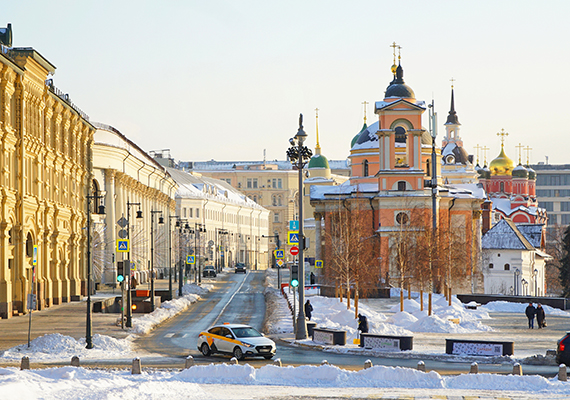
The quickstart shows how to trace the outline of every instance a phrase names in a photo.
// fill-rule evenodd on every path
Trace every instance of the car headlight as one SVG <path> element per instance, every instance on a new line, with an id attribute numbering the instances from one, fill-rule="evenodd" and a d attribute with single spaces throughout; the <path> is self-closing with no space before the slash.
<path id="1" fill-rule="evenodd" d="M 249 348 L 254 347 L 254 345 L 244 342 L 241 342 L 242 345 Z"/>

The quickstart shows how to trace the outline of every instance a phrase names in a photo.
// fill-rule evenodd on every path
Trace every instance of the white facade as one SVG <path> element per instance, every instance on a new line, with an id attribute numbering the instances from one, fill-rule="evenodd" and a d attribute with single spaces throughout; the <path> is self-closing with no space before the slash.
<path id="1" fill-rule="evenodd" d="M 195 254 L 200 266 L 213 265 L 218 268 L 234 266 L 238 262 L 245 263 L 249 269 L 266 269 L 272 259 L 268 249 L 269 241 L 262 238 L 269 236 L 269 221 L 270 211 L 253 201 L 224 181 L 203 176 L 198 173 L 187 173 L 176 169 L 168 168 L 169 172 L 178 184 L 179 188 L 176 194 L 176 213 L 180 218 L 183 225 L 180 234 L 180 253 L 190 255 Z"/>
<path id="2" fill-rule="evenodd" d="M 94 135 L 93 156 L 93 179 L 91 196 L 101 197 L 91 199 L 92 209 L 92 260 L 94 281 L 104 284 L 115 284 L 117 275 L 116 262 L 130 258 L 135 267 L 135 275 L 140 283 L 144 283 L 149 277 L 151 267 L 155 269 L 157 275 L 167 273 L 169 258 L 168 226 L 169 216 L 175 215 L 175 194 L 178 186 L 166 170 L 126 137 L 113 127 L 95 123 L 97 130 Z M 119 252 L 117 248 L 117 240 L 129 238 L 130 252 Z M 97 207 L 101 204 L 105 205 L 105 215 L 97 215 Z M 159 225 L 160 216 L 166 223 Z M 137 218 L 137 214 L 140 209 L 142 218 Z"/>

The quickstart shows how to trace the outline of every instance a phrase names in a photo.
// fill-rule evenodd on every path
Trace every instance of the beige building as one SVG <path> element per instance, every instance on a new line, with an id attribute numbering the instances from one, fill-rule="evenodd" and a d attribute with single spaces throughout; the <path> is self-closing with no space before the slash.
<path id="1" fill-rule="evenodd" d="M 97 130 L 94 135 L 93 156 L 92 204 L 92 252 L 93 280 L 102 284 L 115 284 L 117 276 L 116 262 L 129 258 L 139 285 L 148 281 L 151 269 L 159 276 L 167 275 L 169 271 L 169 260 L 175 260 L 168 257 L 170 242 L 169 230 L 172 226 L 170 217 L 175 215 L 176 207 L 175 196 L 178 186 L 166 169 L 119 131 L 108 125 L 93 123 Z M 119 252 L 117 248 L 117 240 L 128 239 L 130 247 L 129 252 Z M 105 205 L 105 215 L 98 215 L 97 211 L 99 205 Z"/>
<path id="2" fill-rule="evenodd" d="M 8 25 L 10 33 L 0 45 L 0 132 L 1 136 L 0 183 L 2 194 L 0 225 L 0 317 L 7 318 L 28 309 L 28 294 L 36 294 L 38 309 L 80 299 L 85 281 L 85 253 L 86 237 L 83 229 L 86 225 L 86 196 L 90 174 L 90 151 L 94 129 L 87 117 L 71 102 L 69 95 L 61 93 L 49 78 L 55 71 L 55 67 L 33 48 L 11 48 L 11 29 Z"/>

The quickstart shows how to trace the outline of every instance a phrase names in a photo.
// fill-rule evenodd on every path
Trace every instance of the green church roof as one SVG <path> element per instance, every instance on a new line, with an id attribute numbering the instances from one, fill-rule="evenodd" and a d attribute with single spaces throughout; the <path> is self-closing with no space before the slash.
<path id="1" fill-rule="evenodd" d="M 315 168 L 319 168 L 330 169 L 328 161 L 326 157 L 322 155 L 319 154 L 315 154 L 311 159 L 308 165 L 308 169 Z"/>
<path id="2" fill-rule="evenodd" d="M 351 148 L 353 147 L 358 139 L 358 138 L 368 127 L 365 121 L 363 125 L 363 126 L 360 132 L 352 139 L 351 144 Z"/>

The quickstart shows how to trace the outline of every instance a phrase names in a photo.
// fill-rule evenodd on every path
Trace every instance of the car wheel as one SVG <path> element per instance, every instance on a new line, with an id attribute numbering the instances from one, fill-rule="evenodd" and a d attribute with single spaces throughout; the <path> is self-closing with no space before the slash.
<path id="1" fill-rule="evenodd" d="M 270 360 L 273 356 L 274 355 L 265 355 L 264 357 L 266 360 Z"/>
<path id="2" fill-rule="evenodd" d="M 207 343 L 203 343 L 200 349 L 203 356 L 209 356 L 211 353 L 211 351 Z"/>
<path id="3" fill-rule="evenodd" d="M 239 360 L 243 360 L 244 359 L 244 355 L 242 349 L 239 347 L 235 347 L 233 353 L 234 357 Z"/>

